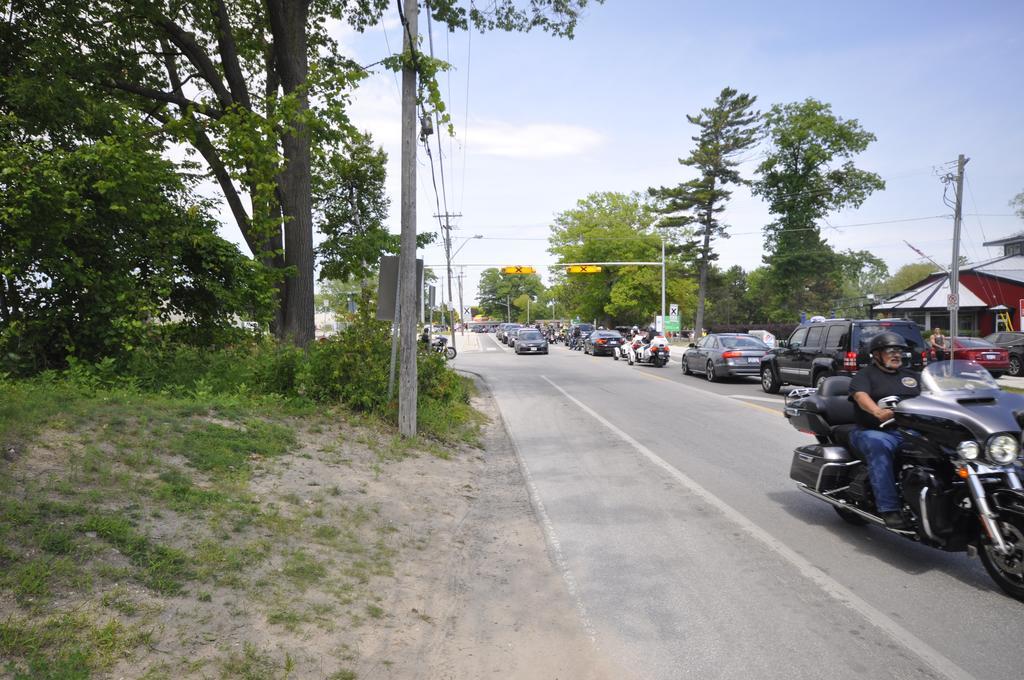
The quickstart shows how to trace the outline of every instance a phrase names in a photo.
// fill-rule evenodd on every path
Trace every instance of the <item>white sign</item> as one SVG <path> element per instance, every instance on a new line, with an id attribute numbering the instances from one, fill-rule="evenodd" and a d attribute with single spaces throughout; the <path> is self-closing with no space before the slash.
<path id="1" fill-rule="evenodd" d="M 678 304 L 670 304 L 669 309 L 669 317 L 674 318 L 678 318 L 679 314 Z"/>
<path id="2" fill-rule="evenodd" d="M 949 293 L 947 297 L 947 310 L 952 311 L 958 309 L 958 295 L 955 293 Z"/>

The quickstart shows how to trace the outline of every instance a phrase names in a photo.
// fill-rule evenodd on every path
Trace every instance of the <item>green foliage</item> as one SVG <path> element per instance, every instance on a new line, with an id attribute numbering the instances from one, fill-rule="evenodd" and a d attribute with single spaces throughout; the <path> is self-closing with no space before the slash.
<path id="1" fill-rule="evenodd" d="M 934 273 L 938 271 L 935 265 L 927 263 L 909 263 L 900 267 L 885 283 L 883 287 L 883 292 L 887 294 L 893 294 L 905 291 Z"/>
<path id="2" fill-rule="evenodd" d="M 18 130 L 19 122 L 8 116 L 0 121 L 0 248 L 0 369 L 24 374 L 67 365 L 68 357 L 88 361 L 124 355 L 139 343 L 154 322 L 177 317 L 180 335 L 196 341 L 214 341 L 238 314 L 257 321 L 268 319 L 272 287 L 260 270 L 231 244 L 218 237 L 208 206 L 197 202 L 175 166 L 161 157 L 162 145 L 151 129 L 136 122 L 118 126 L 111 136 L 67 150 L 46 141 L 23 140 Z"/>
<path id="3" fill-rule="evenodd" d="M 549 241 L 549 251 L 563 262 L 661 261 L 661 231 L 651 231 L 652 217 L 639 195 L 608 192 L 592 194 L 578 202 L 576 208 L 557 214 Z M 621 265 L 605 267 L 598 274 L 576 275 L 558 274 L 549 295 L 558 301 L 560 309 L 565 309 L 565 315 L 598 320 L 605 325 L 651 323 L 655 314 L 660 314 L 660 267 Z M 681 258 L 677 232 L 665 232 L 668 268 L 666 302 L 693 309 L 692 284 L 682 278 L 686 270 Z"/>
<path id="4" fill-rule="evenodd" d="M 1024 219 L 1024 190 L 1022 192 L 1016 195 L 1014 199 L 1010 202 L 1010 206 L 1016 209 L 1017 215 L 1022 219 Z"/>
<path id="5" fill-rule="evenodd" d="M 829 309 L 842 294 L 843 261 L 821 236 L 817 221 L 832 211 L 861 205 L 872 192 L 885 188 L 879 175 L 856 168 L 851 159 L 866 149 L 876 136 L 863 129 L 856 120 L 844 120 L 834 115 L 830 105 L 809 98 L 801 102 L 774 106 L 765 117 L 767 132 L 771 145 L 765 159 L 758 167 L 759 179 L 753 183 L 754 193 L 765 198 L 776 220 L 764 228 L 769 297 L 766 301 L 771 320 L 793 320 L 800 311 L 814 312 Z"/>
<path id="6" fill-rule="evenodd" d="M 478 287 L 478 297 L 483 313 L 494 318 L 505 319 L 511 311 L 512 316 L 511 321 L 525 322 L 526 316 L 526 302 L 520 307 L 512 305 L 512 301 L 528 296 L 539 297 L 544 293 L 544 286 L 539 276 L 535 274 L 521 275 L 506 274 L 497 268 L 489 268 L 482 271 Z"/>

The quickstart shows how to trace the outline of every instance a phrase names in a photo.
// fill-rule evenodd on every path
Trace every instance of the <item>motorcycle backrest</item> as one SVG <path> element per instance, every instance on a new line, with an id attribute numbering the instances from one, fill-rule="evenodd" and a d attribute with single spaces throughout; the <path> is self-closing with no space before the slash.
<path id="1" fill-rule="evenodd" d="M 849 392 L 849 387 L 851 379 L 849 376 L 832 376 L 826 378 L 819 390 L 819 394 L 826 397 L 847 396 Z"/>

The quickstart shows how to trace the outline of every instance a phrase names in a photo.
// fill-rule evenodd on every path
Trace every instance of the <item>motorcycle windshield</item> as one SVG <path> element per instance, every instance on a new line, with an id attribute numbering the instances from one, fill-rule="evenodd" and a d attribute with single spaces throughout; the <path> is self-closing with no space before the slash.
<path id="1" fill-rule="evenodd" d="M 932 362 L 921 373 L 922 391 L 937 394 L 953 392 L 976 392 L 986 390 L 998 390 L 999 386 L 995 380 L 985 368 L 972 361 L 957 360 L 951 361 Z"/>

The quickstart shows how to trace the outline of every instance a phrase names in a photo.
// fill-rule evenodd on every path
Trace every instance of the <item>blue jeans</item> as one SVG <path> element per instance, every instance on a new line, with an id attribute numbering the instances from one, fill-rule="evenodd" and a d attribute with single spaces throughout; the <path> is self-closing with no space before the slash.
<path id="1" fill-rule="evenodd" d="M 881 512 L 900 511 L 901 504 L 895 485 L 893 460 L 896 451 L 903 442 L 902 436 L 895 432 L 888 432 L 880 430 L 858 429 L 850 433 L 849 438 L 854 448 L 866 458 L 870 482 L 874 493 L 877 510 Z"/>

